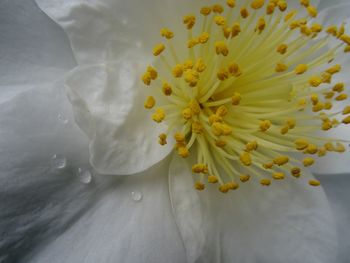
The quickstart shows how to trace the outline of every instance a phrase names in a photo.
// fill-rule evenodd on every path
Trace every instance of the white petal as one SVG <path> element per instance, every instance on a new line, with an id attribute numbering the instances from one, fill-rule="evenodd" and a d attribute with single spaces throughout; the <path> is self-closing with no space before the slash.
<path id="1" fill-rule="evenodd" d="M 185 246 L 188 263 L 195 262 L 201 254 L 205 244 L 205 226 L 203 226 L 203 215 L 200 200 L 200 196 L 192 189 L 193 181 L 189 168 L 184 160 L 179 157 L 178 155 L 174 154 L 169 170 L 169 187 L 171 203 L 175 219 Z"/>
<path id="2" fill-rule="evenodd" d="M 225 194 L 220 193 L 215 186 L 207 186 L 207 189 L 199 193 L 201 204 L 193 204 L 193 182 L 189 182 L 184 186 L 185 177 L 180 191 L 171 190 L 173 200 L 177 200 L 178 207 L 174 206 L 174 212 L 180 211 L 179 215 L 175 215 L 176 220 L 181 220 L 178 224 L 184 240 L 189 240 L 189 236 L 195 237 L 198 233 L 202 235 L 200 231 L 205 231 L 205 246 L 197 263 L 213 262 L 228 263 L 232 262 L 249 263 L 253 262 L 270 263 L 288 262 L 323 263 L 335 262 L 337 251 L 337 240 L 335 223 L 326 197 L 322 188 L 312 188 L 307 184 L 307 180 L 313 177 L 301 179 L 289 179 L 282 182 L 275 182 L 268 188 L 260 186 L 257 180 L 241 185 L 238 190 Z M 186 217 L 181 214 L 182 210 L 198 209 L 201 207 L 200 212 L 194 211 L 195 214 L 200 214 L 201 218 Z M 202 237 L 198 236 L 198 241 L 201 246 Z M 193 230 L 188 230 L 188 226 L 194 226 Z M 178 168 L 178 172 L 188 167 Z M 198 225 L 192 222 L 197 219 Z M 187 179 L 191 178 L 188 171 Z M 176 175 L 187 174 L 183 172 Z M 195 231 L 200 227 L 199 233 Z M 186 248 L 191 247 L 185 243 Z"/>
<path id="3" fill-rule="evenodd" d="M 75 66 L 75 63 L 67 37 L 61 28 L 54 23 L 44 14 L 41 11 L 33 1 L 22 1 L 15 0 L 11 1 L 0 1 L 0 15 L 1 19 L 0 28 L 0 73 L 0 83 L 7 86 L 34 83 L 42 84 L 44 82 L 53 81 Z"/>
<path id="4" fill-rule="evenodd" d="M 65 263 L 78 262 L 93 263 L 97 262 L 110 263 L 118 262 L 129 263 L 161 263 L 165 262 L 174 263 L 186 263 L 184 249 L 171 213 L 167 182 L 167 175 L 168 161 L 151 169 L 143 176 L 131 176 L 125 179 L 113 177 L 102 177 L 103 179 L 110 178 L 98 187 L 99 194 L 95 198 L 91 208 L 83 214 L 79 220 L 57 238 L 53 240 L 48 245 L 37 250 L 28 262 L 39 263 Z M 133 200 L 132 192 L 143 195 L 140 201 Z"/>
<path id="5" fill-rule="evenodd" d="M 155 125 L 142 105 L 145 97 L 139 79 L 142 65 L 128 56 L 112 64 L 80 67 L 73 71 L 67 79 L 66 83 L 70 99 L 73 105 L 76 121 L 80 127 L 91 139 L 90 147 L 91 163 L 98 172 L 105 174 L 133 174 L 144 170 L 163 159 L 172 149 L 170 144 L 162 147 L 157 144 L 158 136 L 164 129 L 163 125 Z"/>

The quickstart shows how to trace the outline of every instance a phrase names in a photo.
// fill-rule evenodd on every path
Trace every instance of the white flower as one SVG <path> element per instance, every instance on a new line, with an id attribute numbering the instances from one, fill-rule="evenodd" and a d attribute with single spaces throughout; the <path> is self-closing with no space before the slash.
<path id="1" fill-rule="evenodd" d="M 144 108 L 144 99 L 149 96 L 155 97 L 156 103 L 163 103 L 166 96 L 155 95 L 151 89 L 143 87 L 140 80 L 149 64 L 162 75 L 171 72 L 151 52 L 153 46 L 161 41 L 159 31 L 163 28 L 172 28 L 179 43 L 174 44 L 175 56 L 186 57 L 180 44 L 187 43 L 187 33 L 181 24 L 182 15 L 198 12 L 203 5 L 211 5 L 211 1 L 177 1 L 135 0 L 127 1 L 37 0 L 40 7 L 67 32 L 78 65 L 65 80 L 68 96 L 73 107 L 75 125 L 61 80 L 56 83 L 24 92 L 2 104 L 1 117 L 2 136 L 1 140 L 3 177 L 2 190 L 4 208 L 1 213 L 1 227 L 4 238 L 1 243 L 0 260 L 31 262 L 259 262 L 335 262 L 338 248 L 335 224 L 327 198 L 321 188 L 311 188 L 306 182 L 318 183 L 304 169 L 302 179 L 289 178 L 282 182 L 273 182 L 269 188 L 262 187 L 256 179 L 256 174 L 236 191 L 224 195 L 207 184 L 206 191 L 198 192 L 193 189 L 191 166 L 197 163 L 209 169 L 210 175 L 221 182 L 221 192 L 227 192 L 229 168 L 214 174 L 216 166 L 229 167 L 221 160 L 209 163 L 205 160 L 211 153 L 201 153 L 196 161 L 184 159 L 171 153 L 174 146 L 170 139 L 179 128 L 188 141 L 177 138 L 177 146 L 186 152 L 179 152 L 184 158 L 191 146 L 196 146 L 196 133 L 186 128 L 186 122 L 191 124 L 194 111 L 187 97 L 182 101 L 168 105 L 172 110 L 171 114 L 180 114 L 182 119 L 175 122 L 175 129 L 169 130 L 168 143 L 162 146 L 157 143 L 159 135 L 164 133 L 169 125 L 167 112 L 163 117 L 163 106 L 153 118 L 159 125 L 154 124 Z M 219 57 L 214 52 L 202 53 L 207 67 L 203 74 L 210 80 L 226 79 L 226 72 L 213 70 L 208 63 L 216 63 L 226 52 L 227 45 L 221 42 L 216 46 Z M 243 119 L 237 124 L 217 127 L 219 136 L 224 128 L 236 130 L 250 126 L 266 130 L 270 129 L 270 122 L 279 129 L 278 121 L 268 112 L 266 120 L 253 124 Z M 326 24 L 340 23 L 348 4 L 321 13 L 318 19 Z M 349 172 L 345 163 L 334 153 L 326 164 L 316 167 L 317 171 Z M 256 157 L 254 151 L 233 146 L 228 150 L 238 152 L 234 155 L 249 167 L 251 156 Z M 227 98 L 209 96 L 208 100 L 201 101 L 193 106 L 214 108 Z M 227 95 L 237 108 L 244 107 L 245 92 Z M 302 92 L 310 97 L 311 91 L 298 88 L 299 83 L 294 83 L 293 98 L 303 98 Z M 260 24 L 258 37 L 268 36 L 269 23 L 256 19 Z M 197 74 L 188 69 L 191 74 L 184 79 L 194 88 L 199 82 Z M 196 189 L 202 190 L 206 172 L 196 179 Z M 249 143 L 258 142 L 258 147 L 268 147 L 259 144 L 260 135 L 241 140 Z M 313 152 L 312 134 L 302 131 L 303 138 L 310 136 L 307 144 Z M 296 1 L 289 1 L 293 4 L 306 16 L 305 8 Z M 334 76 L 336 83 L 349 77 L 341 73 Z M 279 83 L 273 83 L 273 93 L 267 94 L 265 90 L 260 96 L 273 96 Z M 181 114 L 189 108 L 190 121 L 184 121 Z M 289 122 L 307 113 L 293 112 Z M 64 154 L 49 165 L 50 155 Z M 252 45 L 246 36 L 239 47 Z M 249 2 L 237 1 L 245 4 L 249 12 L 254 13 Z M 244 33 L 248 23 L 243 20 L 240 24 Z M 228 17 L 217 17 L 217 23 L 221 24 Z M 187 26 L 191 29 L 192 17 L 187 17 Z M 345 67 L 349 65 L 339 59 L 332 64 L 340 63 Z M 317 80 L 305 73 L 306 81 Z M 282 139 L 273 138 L 270 142 L 278 144 Z M 83 183 L 71 176 L 76 172 Z M 276 63 L 281 72 L 285 63 Z M 284 2 L 279 0 L 279 8 L 283 11 Z M 344 138 L 344 132 L 333 135 Z M 276 59 L 276 53 L 266 63 Z M 241 76 L 235 70 L 233 78 Z M 257 154 L 271 154 L 257 150 Z M 172 83 L 174 95 L 178 92 Z M 313 15 L 314 9 L 309 8 L 309 13 Z M 87 157 L 94 169 L 88 166 Z M 257 82 L 253 75 L 249 80 Z M 291 140 L 296 138 L 283 134 Z M 94 175 L 90 184 L 92 170 Z M 142 78 L 147 85 L 148 79 Z"/>

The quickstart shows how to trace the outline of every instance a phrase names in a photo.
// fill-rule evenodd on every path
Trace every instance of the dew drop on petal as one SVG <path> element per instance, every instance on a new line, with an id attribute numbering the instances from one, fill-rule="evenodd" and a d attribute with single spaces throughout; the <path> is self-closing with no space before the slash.
<path id="1" fill-rule="evenodd" d="M 91 183 L 92 179 L 92 175 L 90 171 L 87 169 L 85 169 L 79 168 L 77 174 L 78 178 L 82 183 L 87 184 Z"/>
<path id="2" fill-rule="evenodd" d="M 132 191 L 131 194 L 131 199 L 136 202 L 140 202 L 142 200 L 143 196 L 141 192 L 139 191 Z"/>
<path id="3" fill-rule="evenodd" d="M 51 157 L 51 166 L 56 169 L 61 169 L 65 168 L 67 163 L 66 159 L 63 155 L 55 154 Z"/>
<path id="4" fill-rule="evenodd" d="M 61 123 L 66 124 L 69 122 L 67 118 L 63 115 L 62 114 L 58 114 L 57 119 L 58 117 L 58 119 Z"/>

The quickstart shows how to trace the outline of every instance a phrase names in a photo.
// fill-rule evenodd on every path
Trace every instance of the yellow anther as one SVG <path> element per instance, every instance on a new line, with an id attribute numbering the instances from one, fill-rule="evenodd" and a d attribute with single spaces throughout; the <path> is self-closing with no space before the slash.
<path id="1" fill-rule="evenodd" d="M 287 156 L 279 156 L 273 159 L 274 164 L 279 165 L 277 166 L 281 166 L 289 162 L 289 157 Z"/>
<path id="2" fill-rule="evenodd" d="M 190 108 L 186 108 L 182 111 L 182 115 L 185 120 L 188 120 L 192 118 L 192 112 Z"/>
<path id="3" fill-rule="evenodd" d="M 316 94 L 311 94 L 310 97 L 310 99 L 313 105 L 316 105 L 319 101 L 318 95 Z"/>
<path id="4" fill-rule="evenodd" d="M 234 94 L 231 99 L 232 103 L 232 105 L 239 105 L 242 98 L 241 97 L 240 93 L 234 93 Z"/>
<path id="5" fill-rule="evenodd" d="M 196 21 L 196 17 L 193 15 L 186 15 L 185 17 L 184 15 L 183 22 L 186 26 L 188 30 L 193 28 L 193 25 L 194 27 Z"/>
<path id="6" fill-rule="evenodd" d="M 158 75 L 158 74 L 155 68 L 154 68 L 150 66 L 147 67 L 147 73 L 148 71 L 152 80 L 153 80 L 157 79 Z"/>
<path id="7" fill-rule="evenodd" d="M 297 151 L 298 150 L 303 150 L 307 148 L 309 144 L 309 143 L 306 139 L 298 138 L 300 139 L 296 139 L 294 143 L 295 143 Z"/>
<path id="8" fill-rule="evenodd" d="M 216 111 L 216 115 L 223 117 L 224 116 L 228 113 L 228 110 L 226 106 L 223 105 L 219 107 Z"/>
<path id="9" fill-rule="evenodd" d="M 301 174 L 301 169 L 297 167 L 295 167 L 290 170 L 291 171 L 291 175 L 297 178 L 299 178 Z"/>
<path id="10" fill-rule="evenodd" d="M 199 58 L 196 63 L 195 66 L 196 71 L 200 73 L 204 71 L 206 68 L 207 67 L 203 60 L 204 59 Z"/>
<path id="11" fill-rule="evenodd" d="M 345 23 L 342 23 L 342 24 L 339 28 L 337 36 L 337 38 L 340 38 L 343 34 L 344 36 L 345 30 Z"/>
<path id="12" fill-rule="evenodd" d="M 193 99 L 189 102 L 189 104 L 188 105 L 192 112 L 192 114 L 197 115 L 201 112 L 201 110 L 200 106 L 197 101 L 198 100 Z"/>
<path id="13" fill-rule="evenodd" d="M 307 71 L 308 67 L 306 64 L 299 64 L 295 69 L 295 73 L 299 75 L 305 73 Z"/>
<path id="14" fill-rule="evenodd" d="M 342 153 L 346 151 L 345 146 L 342 144 L 338 142 L 336 146 L 334 151 L 340 153 Z"/>
<path id="15" fill-rule="evenodd" d="M 331 129 L 332 127 L 333 129 L 333 125 L 331 121 L 324 121 L 322 124 L 322 130 L 327 131 Z"/>
<path id="16" fill-rule="evenodd" d="M 240 181 L 244 183 L 245 182 L 249 181 L 250 179 L 250 175 L 240 175 Z"/>
<path id="17" fill-rule="evenodd" d="M 199 45 L 199 43 L 198 39 L 190 39 L 189 41 L 188 39 L 187 46 L 189 48 L 191 48 L 197 45 L 198 43 Z"/>
<path id="18" fill-rule="evenodd" d="M 264 29 L 265 29 L 266 25 L 265 19 L 263 17 L 259 18 L 259 19 L 256 26 L 256 30 L 258 30 L 260 34 Z"/>
<path id="19" fill-rule="evenodd" d="M 330 102 L 325 102 L 324 105 L 324 109 L 327 110 L 331 110 L 333 108 L 333 104 Z"/>
<path id="20" fill-rule="evenodd" d="M 317 146 L 313 144 L 309 144 L 305 151 L 306 153 L 311 154 L 316 154 L 318 152 L 318 148 Z"/>
<path id="21" fill-rule="evenodd" d="M 177 64 L 172 70 L 172 73 L 175 78 L 180 78 L 183 74 L 183 66 L 181 64 Z"/>
<path id="22" fill-rule="evenodd" d="M 283 126 L 280 131 L 281 134 L 284 135 L 288 133 L 289 129 L 289 127 L 287 126 Z"/>
<path id="23" fill-rule="evenodd" d="M 165 111 L 161 108 L 157 108 L 159 109 L 156 109 L 154 115 L 153 113 L 152 118 L 155 122 L 159 123 L 162 122 L 165 118 Z"/>
<path id="24" fill-rule="evenodd" d="M 220 55 L 227 56 L 229 52 L 229 51 L 228 47 L 224 41 L 217 41 L 216 43 L 215 41 L 215 46 L 216 54 L 218 55 L 222 54 Z"/>
<path id="25" fill-rule="evenodd" d="M 183 68 L 184 70 L 193 69 L 194 65 L 194 64 L 193 60 L 189 59 L 185 60 L 183 64 Z"/>
<path id="26" fill-rule="evenodd" d="M 231 31 L 232 37 L 238 36 L 237 35 L 241 32 L 241 28 L 239 23 L 237 22 L 235 22 L 232 27 L 232 33 Z"/>
<path id="27" fill-rule="evenodd" d="M 161 36 L 166 38 L 167 39 L 172 39 L 174 37 L 174 33 L 168 29 L 166 28 L 162 28 L 160 32 Z"/>
<path id="28" fill-rule="evenodd" d="M 217 4 L 213 5 L 212 9 L 214 13 L 216 13 L 221 14 L 224 10 L 224 9 L 221 5 Z"/>
<path id="29" fill-rule="evenodd" d="M 278 180 L 283 180 L 285 177 L 284 173 L 278 172 L 279 173 L 275 173 L 272 175 L 273 179 Z"/>
<path id="30" fill-rule="evenodd" d="M 340 38 L 342 41 L 348 45 L 350 45 L 350 36 L 349 35 L 345 35 L 345 34 L 340 37 Z"/>
<path id="31" fill-rule="evenodd" d="M 209 116 L 209 121 L 210 125 L 211 125 L 216 122 L 220 123 L 221 121 L 222 123 L 222 118 L 219 116 L 215 114 L 213 114 Z"/>
<path id="32" fill-rule="evenodd" d="M 341 70 L 341 65 L 337 64 L 338 65 L 335 65 L 330 68 L 325 71 L 330 74 L 334 74 L 340 72 Z"/>
<path id="33" fill-rule="evenodd" d="M 240 156 L 240 160 L 242 164 L 246 166 L 250 166 L 252 164 L 252 160 L 250 154 L 247 152 L 243 152 Z"/>
<path id="34" fill-rule="evenodd" d="M 215 16 L 214 19 L 214 21 L 218 26 L 222 26 L 226 24 L 226 18 L 222 16 Z"/>
<path id="35" fill-rule="evenodd" d="M 324 103 L 320 102 L 317 103 L 317 104 L 313 106 L 312 111 L 314 112 L 318 112 L 324 109 Z"/>
<path id="36" fill-rule="evenodd" d="M 165 45 L 161 43 L 159 45 L 158 43 L 155 47 L 154 45 L 153 51 L 153 55 L 156 56 L 160 55 L 165 49 Z"/>
<path id="37" fill-rule="evenodd" d="M 306 107 L 307 103 L 306 99 L 303 98 L 303 99 L 298 100 L 298 105 L 301 109 L 301 110 Z"/>
<path id="38" fill-rule="evenodd" d="M 259 9 L 263 6 L 265 1 L 263 0 L 254 0 L 251 4 L 251 8 L 255 9 Z"/>
<path id="39" fill-rule="evenodd" d="M 164 82 L 162 88 L 162 92 L 163 90 L 164 95 L 169 96 L 172 94 L 172 89 L 170 85 L 166 82 Z"/>
<path id="40" fill-rule="evenodd" d="M 200 124 L 202 123 L 198 121 L 194 121 L 193 123 L 192 121 L 192 132 L 198 134 L 203 134 L 204 130 L 204 128 L 202 124 Z"/>
<path id="41" fill-rule="evenodd" d="M 205 16 L 208 16 L 211 12 L 212 11 L 211 7 L 205 7 L 207 6 L 203 7 L 202 7 L 200 11 L 201 14 Z"/>
<path id="42" fill-rule="evenodd" d="M 209 33 L 205 32 L 203 32 L 198 38 L 199 43 L 200 43 L 202 44 L 207 43 L 207 40 L 208 42 L 210 36 Z"/>
<path id="43" fill-rule="evenodd" d="M 166 145 L 167 143 L 167 135 L 163 133 L 158 136 L 159 138 L 158 142 L 159 142 L 160 145 Z"/>
<path id="44" fill-rule="evenodd" d="M 212 125 L 212 129 L 213 133 L 217 136 L 226 135 L 230 135 L 232 133 L 232 129 L 229 125 L 218 122 L 214 122 Z"/>
<path id="45" fill-rule="evenodd" d="M 227 193 L 229 191 L 229 187 L 228 189 L 227 185 L 222 185 L 219 187 L 219 191 L 223 193 Z"/>
<path id="46" fill-rule="evenodd" d="M 238 64 L 236 63 L 232 63 L 228 65 L 228 70 L 230 74 L 237 77 L 241 75 L 242 73 L 240 68 Z"/>
<path id="47" fill-rule="evenodd" d="M 312 17 L 316 17 L 318 13 L 318 11 L 316 7 L 309 5 L 307 8 L 308 14 Z"/>
<path id="48" fill-rule="evenodd" d="M 308 27 L 304 25 L 302 26 L 300 26 L 300 32 L 306 36 L 310 36 L 312 34 L 312 30 Z"/>
<path id="49" fill-rule="evenodd" d="M 276 72 L 283 72 L 287 70 L 288 68 L 289 67 L 285 64 L 281 63 L 277 63 L 275 69 Z"/>
<path id="50" fill-rule="evenodd" d="M 324 93 L 325 100 L 326 99 L 332 99 L 334 97 L 335 93 L 332 91 L 333 92 L 328 92 Z"/>
<path id="51" fill-rule="evenodd" d="M 216 146 L 220 148 L 224 148 L 227 144 L 227 142 L 223 140 L 216 140 L 215 143 Z"/>
<path id="52" fill-rule="evenodd" d="M 206 164 L 200 163 L 198 164 L 196 164 L 192 166 L 192 172 L 195 173 L 202 173 L 207 174 L 208 172 L 208 168 Z"/>
<path id="53" fill-rule="evenodd" d="M 277 2 L 279 3 L 277 4 L 280 10 L 280 11 L 284 12 L 287 8 L 288 6 L 286 1 L 285 0 L 281 0 Z"/>
<path id="54" fill-rule="evenodd" d="M 226 184 L 228 189 L 231 190 L 235 190 L 239 188 L 239 184 L 235 182 L 229 182 Z"/>
<path id="55" fill-rule="evenodd" d="M 287 22 L 291 19 L 294 18 L 297 13 L 297 10 L 292 10 L 294 11 L 289 12 L 285 17 L 284 21 Z"/>
<path id="56" fill-rule="evenodd" d="M 324 146 L 326 150 L 330 152 L 334 151 L 335 148 L 334 147 L 332 143 L 330 142 L 326 143 L 325 142 Z"/>
<path id="57" fill-rule="evenodd" d="M 322 25 L 318 24 L 319 23 L 315 23 L 313 24 L 312 24 L 311 28 L 310 28 L 313 33 L 317 33 L 321 32 L 323 28 Z"/>
<path id="58" fill-rule="evenodd" d="M 272 168 L 274 164 L 272 162 L 270 163 L 266 163 L 262 164 L 263 168 L 268 169 L 272 169 Z"/>
<path id="59" fill-rule="evenodd" d="M 151 84 L 152 78 L 150 73 L 149 72 L 145 72 L 142 76 L 141 79 L 145 85 L 149 86 Z"/>
<path id="60" fill-rule="evenodd" d="M 316 180 L 309 180 L 309 185 L 314 186 L 315 187 L 320 186 L 320 181 Z"/>
<path id="61" fill-rule="evenodd" d="M 337 27 L 333 25 L 333 26 L 328 27 L 326 30 L 327 33 L 333 35 L 333 36 L 337 36 L 338 32 Z"/>
<path id="62" fill-rule="evenodd" d="M 346 53 L 350 52 L 350 45 L 346 46 L 344 49 L 345 54 Z"/>
<path id="63" fill-rule="evenodd" d="M 271 3 L 269 3 L 266 8 L 266 14 L 269 15 L 273 14 L 275 9 L 275 4 Z"/>
<path id="64" fill-rule="evenodd" d="M 291 118 L 287 120 L 286 123 L 289 128 L 290 129 L 294 129 L 296 125 L 296 120 Z"/>
<path id="65" fill-rule="evenodd" d="M 245 151 L 250 152 L 256 150 L 257 150 L 258 146 L 257 142 L 255 141 L 251 141 L 253 142 L 248 142 L 246 145 Z"/>
<path id="66" fill-rule="evenodd" d="M 261 179 L 260 182 L 261 185 L 265 186 L 269 186 L 271 184 L 271 180 L 269 179 Z"/>
<path id="67" fill-rule="evenodd" d="M 327 153 L 327 151 L 325 147 L 321 147 L 318 152 L 318 156 L 321 157 L 325 156 Z"/>
<path id="68" fill-rule="evenodd" d="M 217 78 L 222 81 L 226 80 L 229 76 L 229 75 L 228 71 L 224 68 L 220 68 L 217 73 Z"/>
<path id="69" fill-rule="evenodd" d="M 205 185 L 201 182 L 195 182 L 194 187 L 196 190 L 201 191 L 205 189 Z"/>
<path id="70" fill-rule="evenodd" d="M 154 106 L 156 102 L 153 96 L 148 96 L 145 101 L 144 103 L 144 107 L 147 109 L 152 109 Z"/>
<path id="71" fill-rule="evenodd" d="M 325 83 L 331 83 L 332 79 L 332 74 L 330 74 L 326 72 L 324 72 L 324 74 L 323 72 L 321 76 L 322 78 L 322 82 Z"/>
<path id="72" fill-rule="evenodd" d="M 306 167 L 310 166 L 314 164 L 314 159 L 310 157 L 307 157 L 302 160 L 304 161 L 302 161 L 304 166 Z"/>
<path id="73" fill-rule="evenodd" d="M 350 124 L 350 116 L 348 116 L 342 120 L 342 123 L 345 124 Z"/>
<path id="74" fill-rule="evenodd" d="M 334 91 L 339 93 L 344 91 L 344 83 L 339 83 L 335 84 L 335 86 L 331 89 Z"/>
<path id="75" fill-rule="evenodd" d="M 227 26 L 223 26 L 222 28 L 224 37 L 227 39 L 230 38 L 231 34 L 232 34 L 232 30 L 231 28 Z"/>
<path id="76" fill-rule="evenodd" d="M 177 132 L 174 134 L 174 138 L 177 143 L 185 143 L 185 135 L 181 132 Z"/>
<path id="77" fill-rule="evenodd" d="M 247 18 L 249 15 L 249 13 L 247 9 L 245 8 L 241 8 L 240 13 L 242 17 L 243 18 Z"/>
<path id="78" fill-rule="evenodd" d="M 338 95 L 335 99 L 335 100 L 340 101 L 346 100 L 348 97 L 348 95 L 343 93 L 343 94 Z"/>
<path id="79" fill-rule="evenodd" d="M 195 87 L 197 84 L 199 80 L 199 75 L 197 71 L 189 69 L 190 70 L 186 70 L 184 76 L 184 80 L 188 83 L 190 87 Z"/>
<path id="80" fill-rule="evenodd" d="M 185 158 L 189 156 L 189 151 L 186 147 L 182 146 L 178 148 L 178 153 L 181 157 Z"/>
<path id="81" fill-rule="evenodd" d="M 269 3 L 274 4 L 276 7 L 277 5 L 279 0 L 269 0 Z"/>
<path id="82" fill-rule="evenodd" d="M 309 84 L 313 87 L 317 87 L 322 84 L 322 79 L 320 77 L 316 76 L 312 76 L 309 80 Z"/>
<path id="83" fill-rule="evenodd" d="M 296 20 L 294 21 L 293 21 L 289 24 L 289 28 L 292 30 L 297 28 L 301 26 L 300 25 L 298 21 Z"/>
<path id="84" fill-rule="evenodd" d="M 208 183 L 214 184 L 218 182 L 218 177 L 214 175 L 209 175 L 208 178 Z"/>
<path id="85" fill-rule="evenodd" d="M 285 54 L 287 52 L 288 46 L 286 44 L 282 44 L 277 47 L 277 52 L 281 54 Z"/>
<path id="86" fill-rule="evenodd" d="M 350 114 L 350 106 L 346 106 L 343 110 L 342 113 L 343 115 Z"/>
<path id="87" fill-rule="evenodd" d="M 264 121 L 261 121 L 259 126 L 261 131 L 265 132 L 266 131 L 271 127 L 271 121 L 267 120 L 262 120 Z"/>
<path id="88" fill-rule="evenodd" d="M 235 7 L 236 3 L 235 0 L 227 0 L 226 2 L 228 6 L 232 8 Z"/>
<path id="89" fill-rule="evenodd" d="M 300 4 L 304 6 L 304 7 L 308 7 L 310 5 L 309 0 L 300 0 Z"/>

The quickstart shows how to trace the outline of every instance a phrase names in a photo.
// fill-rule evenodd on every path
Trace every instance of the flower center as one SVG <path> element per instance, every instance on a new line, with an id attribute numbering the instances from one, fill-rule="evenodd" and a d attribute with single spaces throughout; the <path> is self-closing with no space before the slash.
<path id="1" fill-rule="evenodd" d="M 150 87 L 151 96 L 147 97 L 144 106 L 148 109 L 154 109 L 151 118 L 158 123 L 164 122 L 168 128 L 159 137 L 159 144 L 166 145 L 169 135 L 175 139 L 175 149 L 182 158 L 194 155 L 192 171 L 197 177 L 195 188 L 202 191 L 205 187 L 205 183 L 219 183 L 219 190 L 224 193 L 238 188 L 238 181 L 246 182 L 253 177 L 258 179 L 263 186 L 271 185 L 271 179 L 280 180 L 289 175 L 298 178 L 303 173 L 307 173 L 306 167 L 311 166 L 315 161 L 314 156 L 323 157 L 328 152 L 344 152 L 343 140 L 329 138 L 318 134 L 350 122 L 350 105 L 339 111 L 332 110 L 337 102 L 347 99 L 343 82 L 332 83 L 334 75 L 341 71 L 341 65 L 333 63 L 338 53 L 350 51 L 350 36 L 345 34 L 344 24 L 336 26 L 331 26 L 324 30 L 322 25 L 309 21 L 317 15 L 317 9 L 310 4 L 308 0 L 301 0 L 302 9 L 288 12 L 287 2 L 283 0 L 255 0 L 248 4 L 246 0 L 236 4 L 234 0 L 227 0 L 227 6 L 215 5 L 201 8 L 197 16 L 190 14 L 182 18 L 187 32 L 187 38 L 180 34 L 178 42 L 173 32 L 164 27 L 160 32 L 166 43 L 157 44 L 153 50 L 155 65 L 148 67 L 142 78 L 144 84 Z M 310 180 L 309 185 L 319 186 L 318 180 Z M 334 39 L 338 42 L 334 47 L 327 48 Z"/>

